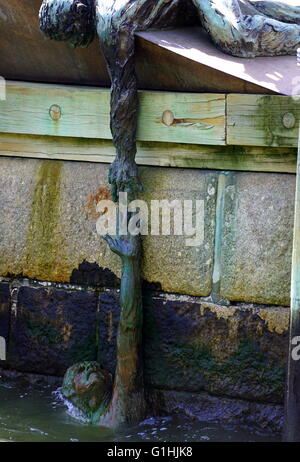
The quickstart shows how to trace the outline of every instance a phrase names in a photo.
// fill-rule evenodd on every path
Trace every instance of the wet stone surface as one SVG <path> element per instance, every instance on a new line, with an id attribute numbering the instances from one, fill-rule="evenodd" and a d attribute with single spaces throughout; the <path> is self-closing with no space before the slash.
<path id="1" fill-rule="evenodd" d="M 182 392 L 166 390 L 157 390 L 153 389 L 147 394 L 150 412 L 154 415 L 163 415 L 167 414 L 185 416 L 199 422 L 212 423 L 227 425 L 238 425 L 242 427 L 246 425 L 253 430 L 274 432 L 280 434 L 283 428 L 283 405 L 259 403 L 251 401 L 215 396 L 209 394 L 205 392 L 195 393 Z"/>
<path id="2" fill-rule="evenodd" d="M 69 282 L 82 285 L 105 287 L 119 288 L 120 284 L 120 279 L 111 271 L 107 268 L 102 268 L 96 263 L 91 263 L 87 261 L 83 261 L 78 267 L 78 269 L 73 269 Z"/>
<path id="3" fill-rule="evenodd" d="M 96 343 L 96 317 L 98 294 L 86 292 L 75 292 L 51 288 L 41 288 L 21 287 L 18 294 L 18 306 L 16 316 L 12 317 L 11 333 L 8 351 L 8 363 L 9 367 L 20 371 L 35 372 L 40 374 L 62 376 L 67 368 L 77 362 L 85 360 L 95 360 L 97 356 Z"/>
<path id="4" fill-rule="evenodd" d="M 99 341 L 98 348 L 98 359 L 103 368 L 107 370 L 114 375 L 116 366 L 116 350 L 117 332 L 120 316 L 119 292 L 114 290 L 110 290 L 100 294 L 99 304 L 100 308 L 98 315 L 98 331 L 99 335 L 98 337 Z"/>
<path id="5" fill-rule="evenodd" d="M 242 304 L 235 306 L 220 306 L 195 297 L 144 291 L 144 329 L 143 327 L 145 383 L 148 388 L 182 392 L 197 393 L 204 392 L 224 397 L 282 406 L 283 399 L 288 338 L 289 310 L 283 307 Z M 106 290 L 100 293 L 95 292 L 24 286 L 19 289 L 17 309 L 12 312 L 7 367 L 20 371 L 62 377 L 69 366 L 83 360 L 98 360 L 103 368 L 114 374 L 116 363 L 116 346 L 117 330 L 120 314 L 119 291 L 115 289 Z M 2 287 L 2 294 L 9 294 L 8 285 Z"/>
<path id="6" fill-rule="evenodd" d="M 162 389 L 195 392 L 204 391 L 219 395 L 269 403 L 282 404 L 284 391 L 285 371 L 288 341 L 287 316 L 284 308 L 274 314 L 283 318 L 281 334 L 273 330 L 271 322 L 267 323 L 259 307 L 223 307 L 188 297 L 172 296 L 160 294 L 145 298 L 144 343 L 145 379 L 148 386 Z"/>
<path id="7" fill-rule="evenodd" d="M 289 311 L 285 308 L 250 305 L 228 306 L 224 307 L 205 302 L 199 298 L 166 294 L 158 294 L 154 292 L 144 292 L 144 354 L 145 382 L 148 387 L 185 392 L 206 392 L 225 397 L 282 405 L 284 391 L 285 371 L 288 343 L 288 329 Z M 116 339 L 120 308 L 118 301 L 118 291 L 111 290 L 100 295 L 99 327 L 99 359 L 103 367 L 113 373 L 115 369 Z"/>
<path id="8" fill-rule="evenodd" d="M 2 337 L 8 342 L 10 323 L 11 298 L 10 294 L 9 285 L 10 284 L 4 283 L 0 283 L 0 337 Z"/>

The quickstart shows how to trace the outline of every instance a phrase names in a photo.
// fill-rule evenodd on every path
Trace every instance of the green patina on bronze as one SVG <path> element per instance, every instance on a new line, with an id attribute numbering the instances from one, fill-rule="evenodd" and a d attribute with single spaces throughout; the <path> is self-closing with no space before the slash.
<path id="1" fill-rule="evenodd" d="M 40 12 L 40 20 L 41 30 L 51 39 L 68 41 L 75 46 L 88 46 L 97 31 L 101 46 L 109 69 L 111 80 L 111 130 L 116 151 L 116 157 L 111 167 L 109 178 L 112 188 L 113 199 L 117 201 L 119 191 L 126 191 L 136 193 L 141 190 L 135 161 L 138 100 L 134 53 L 135 49 L 134 33 L 152 28 L 171 27 L 183 23 L 190 24 L 191 11 L 196 18 L 198 11 L 199 20 L 206 29 L 214 43 L 224 52 L 237 56 L 247 57 L 295 54 L 300 40 L 300 7 L 292 7 L 282 3 L 259 2 L 247 0 L 221 0 L 217 3 L 213 0 L 110 0 L 44 0 Z"/>
<path id="2" fill-rule="evenodd" d="M 143 309 L 142 302 L 140 261 L 141 255 L 141 240 L 139 235 L 135 236 L 129 235 L 127 236 L 118 236 L 114 238 L 107 236 L 104 237 L 107 241 L 112 251 L 119 255 L 122 261 L 122 270 L 120 300 L 121 311 L 117 337 L 117 363 L 113 393 L 109 408 L 106 414 L 101 417 L 100 422 L 102 425 L 113 426 L 129 423 L 137 422 L 145 417 L 146 406 L 145 401 L 143 381 L 143 364 L 141 352 L 142 344 Z"/>
<path id="3" fill-rule="evenodd" d="M 112 379 L 109 373 L 101 369 L 97 362 L 89 361 L 84 361 L 70 367 L 65 375 L 62 389 L 64 396 L 74 404 L 84 415 L 91 423 L 99 423 L 100 416 L 107 411 L 111 397 L 112 389 Z"/>

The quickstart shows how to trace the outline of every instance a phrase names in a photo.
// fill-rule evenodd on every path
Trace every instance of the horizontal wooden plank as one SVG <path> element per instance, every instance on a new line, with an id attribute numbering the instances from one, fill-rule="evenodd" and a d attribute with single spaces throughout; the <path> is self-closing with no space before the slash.
<path id="1" fill-rule="evenodd" d="M 227 96 L 227 135 L 226 142 L 231 145 L 276 146 L 284 146 L 297 147 L 298 143 L 298 138 L 300 114 L 300 98 L 275 95 L 259 95 L 231 94 Z"/>
<path id="2" fill-rule="evenodd" d="M 141 165 L 226 170 L 270 172 L 295 173 L 297 153 L 296 148 L 214 146 L 152 142 L 138 142 L 137 163 Z M 7 134 L 0 134 L 0 156 L 32 157 L 37 158 L 97 162 L 109 163 L 113 160 L 115 153 L 111 140 L 101 140 L 82 138 L 38 136 Z"/>
<path id="3" fill-rule="evenodd" d="M 111 134 L 109 126 L 109 90 L 92 87 L 84 87 L 61 85 L 39 84 L 8 81 L 6 91 L 6 101 L 0 101 L 0 132 L 26 134 L 105 139 L 111 139 Z M 225 144 L 225 95 L 219 94 L 212 94 L 161 92 L 147 92 L 140 92 L 140 107 L 137 138 L 141 141 L 155 141 L 221 145 Z M 57 121 L 51 118 L 49 110 L 53 105 L 61 109 L 61 116 Z"/>

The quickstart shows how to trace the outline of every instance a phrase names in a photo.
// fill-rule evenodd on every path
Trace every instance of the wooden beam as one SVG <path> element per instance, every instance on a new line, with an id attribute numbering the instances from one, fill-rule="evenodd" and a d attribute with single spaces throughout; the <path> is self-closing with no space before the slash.
<path id="1" fill-rule="evenodd" d="M 147 142 L 138 142 L 137 161 L 139 165 L 206 169 L 248 171 L 295 173 L 296 167 L 296 149 L 292 148 L 245 147 L 194 145 L 190 144 Z M 40 136 L 8 134 L 0 134 L 0 156 L 11 156 L 66 160 L 110 163 L 116 154 L 111 140 L 104 140 L 81 138 Z"/>
<path id="2" fill-rule="evenodd" d="M 0 132 L 26 134 L 103 139 L 111 139 L 109 124 L 110 97 L 109 90 L 92 87 L 84 87 L 60 85 L 38 84 L 8 81 L 6 91 L 6 101 L 0 101 Z M 155 141 L 221 145 L 225 145 L 225 94 L 198 94 L 194 93 L 150 92 L 140 92 L 140 109 L 137 138 L 141 141 Z M 55 111 L 50 111 L 51 106 Z"/>
<path id="3" fill-rule="evenodd" d="M 298 143 L 298 138 L 300 111 L 300 97 L 291 97 L 275 95 L 261 95 L 229 94 L 227 98 L 227 144 L 233 145 L 276 146 L 286 146 L 297 147 Z"/>
<path id="4" fill-rule="evenodd" d="M 140 108 L 137 137 L 139 141 L 221 146 L 227 145 L 240 146 L 297 147 L 298 127 L 300 116 L 300 98 L 275 95 L 221 94 L 158 92 L 141 91 L 140 96 Z M 0 102 L 0 133 L 11 133 L 31 135 L 45 135 L 49 136 L 110 140 L 111 136 L 109 124 L 109 90 L 92 87 L 25 83 L 8 81 L 6 100 Z M 276 152 L 270 151 L 271 156 L 277 156 Z M 233 165 L 233 169 L 239 169 L 238 166 Z"/>

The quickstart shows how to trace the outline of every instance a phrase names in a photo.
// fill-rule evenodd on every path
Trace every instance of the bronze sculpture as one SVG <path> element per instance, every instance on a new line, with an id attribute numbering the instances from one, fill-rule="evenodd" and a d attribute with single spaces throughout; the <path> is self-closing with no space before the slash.
<path id="1" fill-rule="evenodd" d="M 111 398 L 112 384 L 112 380 L 110 374 L 106 371 L 102 370 L 97 362 L 89 361 L 85 361 L 74 365 L 69 368 L 64 378 L 62 389 L 64 396 L 76 406 L 91 423 L 98 423 L 97 421 L 100 415 L 104 413 L 108 407 Z"/>
<path id="2" fill-rule="evenodd" d="M 250 0 L 44 0 L 40 12 L 41 29 L 49 38 L 68 41 L 75 46 L 88 46 L 97 32 L 111 76 L 111 129 L 117 157 L 111 167 L 109 180 L 112 186 L 113 199 L 117 201 L 118 191 L 138 192 L 141 188 L 135 163 L 136 145 L 135 141 L 138 99 L 137 94 L 137 85 L 134 66 L 134 31 L 175 26 L 182 21 L 182 12 L 186 17 L 186 21 L 190 22 L 190 16 L 185 12 L 192 8 L 196 8 L 201 22 L 218 48 L 225 52 L 236 56 L 247 57 L 295 54 L 300 42 L 300 6 L 293 7 L 286 3 Z"/>
<path id="3" fill-rule="evenodd" d="M 144 31 L 151 28 L 162 28 L 190 22 L 190 11 L 197 14 L 199 19 L 218 48 L 227 53 L 242 57 L 270 56 L 289 54 L 295 54 L 300 42 L 300 6 L 292 6 L 285 2 L 246 0 L 43 0 L 40 12 L 40 29 L 51 39 L 67 41 L 74 46 L 88 46 L 97 33 L 107 63 L 111 78 L 111 130 L 116 151 L 116 157 L 110 168 L 109 181 L 112 187 L 113 200 L 118 202 L 119 192 L 128 192 L 131 201 L 141 189 L 137 168 L 135 161 L 138 99 L 134 57 L 134 35 L 136 31 Z M 120 297 L 121 311 L 117 350 L 117 367 L 112 398 L 99 414 L 96 408 L 97 423 L 112 426 L 142 418 L 145 407 L 143 392 L 142 366 L 139 353 L 141 345 L 142 313 L 140 274 L 140 261 L 141 247 L 140 236 L 104 236 L 112 250 L 121 257 L 123 266 Z M 78 405 L 76 392 L 68 396 Z M 97 374 L 98 379 L 101 383 L 101 374 Z M 73 369 L 66 376 L 73 375 Z"/>

